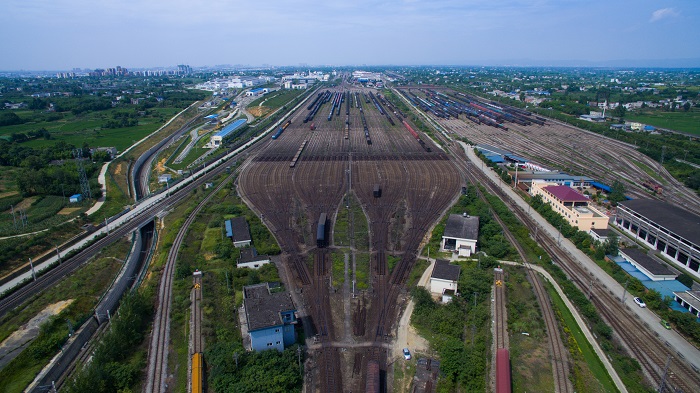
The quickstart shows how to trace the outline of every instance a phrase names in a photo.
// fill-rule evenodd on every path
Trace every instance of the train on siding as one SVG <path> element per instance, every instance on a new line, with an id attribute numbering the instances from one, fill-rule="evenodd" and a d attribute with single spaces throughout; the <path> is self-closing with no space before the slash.
<path id="1" fill-rule="evenodd" d="M 511 393 L 511 373 L 509 355 L 509 351 L 504 348 L 498 348 L 496 354 L 496 393 Z"/>
<path id="2" fill-rule="evenodd" d="M 289 120 L 286 122 L 281 126 L 280 127 L 274 135 L 272 135 L 272 139 L 275 140 L 279 137 L 286 128 L 291 124 L 291 120 Z"/>
<path id="3" fill-rule="evenodd" d="M 321 248 L 326 246 L 327 242 L 326 241 L 326 225 L 327 217 L 325 212 L 321 213 L 318 221 L 317 232 L 317 247 Z"/>

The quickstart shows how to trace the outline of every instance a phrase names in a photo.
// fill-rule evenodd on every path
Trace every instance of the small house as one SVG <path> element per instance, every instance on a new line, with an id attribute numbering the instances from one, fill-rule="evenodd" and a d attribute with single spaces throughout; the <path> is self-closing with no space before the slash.
<path id="1" fill-rule="evenodd" d="M 249 227 L 245 218 L 246 217 L 236 217 L 234 218 L 225 220 L 226 237 L 230 238 L 233 242 L 234 246 L 239 248 L 249 246 L 251 245 L 251 237 Z"/>
<path id="2" fill-rule="evenodd" d="M 288 346 L 295 342 L 295 335 L 294 326 L 297 322 L 295 306 L 289 293 L 285 292 L 271 293 L 268 283 L 247 286 L 243 287 L 243 313 L 246 322 L 242 326 L 245 345 L 249 339 L 250 344 L 246 348 L 257 351 L 271 349 L 276 349 L 281 352 Z"/>
<path id="3" fill-rule="evenodd" d="M 248 247 L 241 250 L 240 256 L 237 262 L 237 268 L 244 268 L 259 269 L 262 265 L 269 264 L 271 261 L 269 255 L 258 255 L 257 250 L 253 247 Z"/>
<path id="4" fill-rule="evenodd" d="M 453 295 L 457 294 L 457 285 L 460 273 L 460 266 L 450 264 L 449 261 L 441 259 L 437 259 L 434 264 L 433 270 L 430 279 L 430 293 L 441 295 L 444 303 L 449 302 Z"/>
<path id="5" fill-rule="evenodd" d="M 448 218 L 442 238 L 441 247 L 440 251 L 448 251 L 456 253 L 460 256 L 468 257 L 475 253 L 478 235 L 479 223 L 479 216 L 471 216 L 466 213 L 461 215 L 457 214 L 451 214 Z"/>
<path id="6" fill-rule="evenodd" d="M 72 203 L 78 203 L 82 201 L 83 199 L 83 198 L 82 194 L 75 194 L 71 196 L 70 195 L 69 202 Z"/>

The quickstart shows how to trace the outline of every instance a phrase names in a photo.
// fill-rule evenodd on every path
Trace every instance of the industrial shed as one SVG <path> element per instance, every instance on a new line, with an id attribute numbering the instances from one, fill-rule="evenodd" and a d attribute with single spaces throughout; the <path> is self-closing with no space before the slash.
<path id="1" fill-rule="evenodd" d="M 461 215 L 457 214 L 451 214 L 448 218 L 442 238 L 441 245 L 441 251 L 448 251 L 456 253 L 460 256 L 468 257 L 475 253 L 478 236 L 479 224 L 479 217 L 469 215 L 465 213 Z"/>
<path id="2" fill-rule="evenodd" d="M 641 250 L 634 248 L 629 249 L 620 249 L 619 252 L 622 257 L 635 267 L 642 272 L 653 281 L 658 281 L 675 280 L 677 276 L 670 268 L 663 263 L 651 257 Z"/>
<path id="3" fill-rule="evenodd" d="M 665 202 L 638 199 L 620 202 L 617 209 L 617 214 L 615 218 L 615 224 L 626 233 L 635 239 L 657 250 L 664 256 L 681 265 L 684 269 L 695 277 L 700 279 L 700 216 Z"/>

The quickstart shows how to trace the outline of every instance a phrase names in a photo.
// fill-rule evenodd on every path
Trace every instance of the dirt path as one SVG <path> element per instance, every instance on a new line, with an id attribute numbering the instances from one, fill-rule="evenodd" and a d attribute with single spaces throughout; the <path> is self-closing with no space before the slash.
<path id="1" fill-rule="evenodd" d="M 50 317 L 58 314 L 64 309 L 72 303 L 75 299 L 71 299 L 62 301 L 49 305 L 30 320 L 19 328 L 0 344 L 0 369 L 2 368 L 22 352 L 23 348 L 39 335 L 41 325 Z"/>
<path id="2" fill-rule="evenodd" d="M 413 300 L 410 300 L 399 321 L 396 341 L 394 342 L 392 354 L 392 358 L 399 358 L 403 356 L 402 349 L 408 347 L 413 354 L 419 352 L 426 353 L 429 349 L 429 343 L 425 339 L 418 335 L 416 331 L 410 324 L 410 319 L 415 305 Z M 429 278 L 433 269 L 434 260 L 431 260 L 429 265 L 423 273 L 417 285 L 422 286 L 428 289 Z"/>

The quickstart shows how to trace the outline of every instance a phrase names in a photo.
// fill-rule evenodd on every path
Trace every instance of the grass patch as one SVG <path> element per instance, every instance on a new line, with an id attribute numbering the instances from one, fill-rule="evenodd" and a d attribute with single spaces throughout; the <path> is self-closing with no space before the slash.
<path id="1" fill-rule="evenodd" d="M 359 290 L 364 290 L 368 289 L 369 285 L 368 278 L 369 280 L 370 266 L 370 255 L 367 253 L 355 253 L 355 270 L 356 288 Z"/>
<path id="2" fill-rule="evenodd" d="M 62 300 L 75 299 L 73 303 L 57 315 L 49 319 L 42 328 L 38 337 L 30 344 L 13 360 L 0 371 L 0 392 L 22 392 L 37 374 L 61 348 L 68 338 L 69 323 L 76 329 L 91 317 L 93 309 L 104 290 L 109 286 L 122 264 L 113 258 L 124 258 L 130 247 L 130 241 L 123 239 L 104 249 L 93 261 L 28 304 L 23 308 L 10 311 L 0 320 L 0 342 L 47 306 Z"/>
<path id="3" fill-rule="evenodd" d="M 656 111 L 634 112 L 628 112 L 625 117 L 628 120 L 652 125 L 658 128 L 664 128 L 679 131 L 696 135 L 700 135 L 700 111 L 696 108 L 692 108 L 687 112 L 678 109 L 674 112 Z"/>
<path id="4" fill-rule="evenodd" d="M 341 250 L 337 250 L 331 253 L 332 267 L 332 283 L 333 287 L 338 288 L 344 283 L 345 269 L 345 253 Z"/>
<path id="5" fill-rule="evenodd" d="M 569 310 L 565 305 L 557 291 L 547 282 L 546 284 L 547 290 L 558 315 L 564 324 L 564 338 L 568 338 L 568 345 L 569 351 L 574 359 L 575 366 L 573 371 L 574 381 L 574 390 L 581 392 L 596 392 L 600 391 L 609 392 L 616 392 L 618 391 L 610 376 L 599 358 L 586 338 Z M 592 378 L 586 378 L 585 368 L 582 367 L 582 360 L 587 365 L 588 369 L 592 375 Z M 635 389 L 625 381 L 625 384 L 630 391 L 641 391 Z"/>
<path id="6" fill-rule="evenodd" d="M 424 259 L 416 259 L 416 260 L 408 278 L 407 285 L 410 288 L 417 285 L 422 275 L 429 265 L 428 261 Z"/>
<path id="7" fill-rule="evenodd" d="M 513 391 L 554 391 L 554 384 L 548 342 L 542 315 L 539 310 L 539 306 L 530 283 L 526 278 L 522 267 L 507 267 L 508 278 L 506 282 L 508 315 L 508 328 L 510 335 L 510 351 L 512 366 Z M 530 335 L 522 335 L 523 331 Z"/>
<path id="8" fill-rule="evenodd" d="M 645 164 L 636 160 L 632 159 L 631 160 L 634 164 L 648 175 L 665 185 L 667 182 L 662 178 L 658 175 L 657 171 L 654 170 Z"/>

